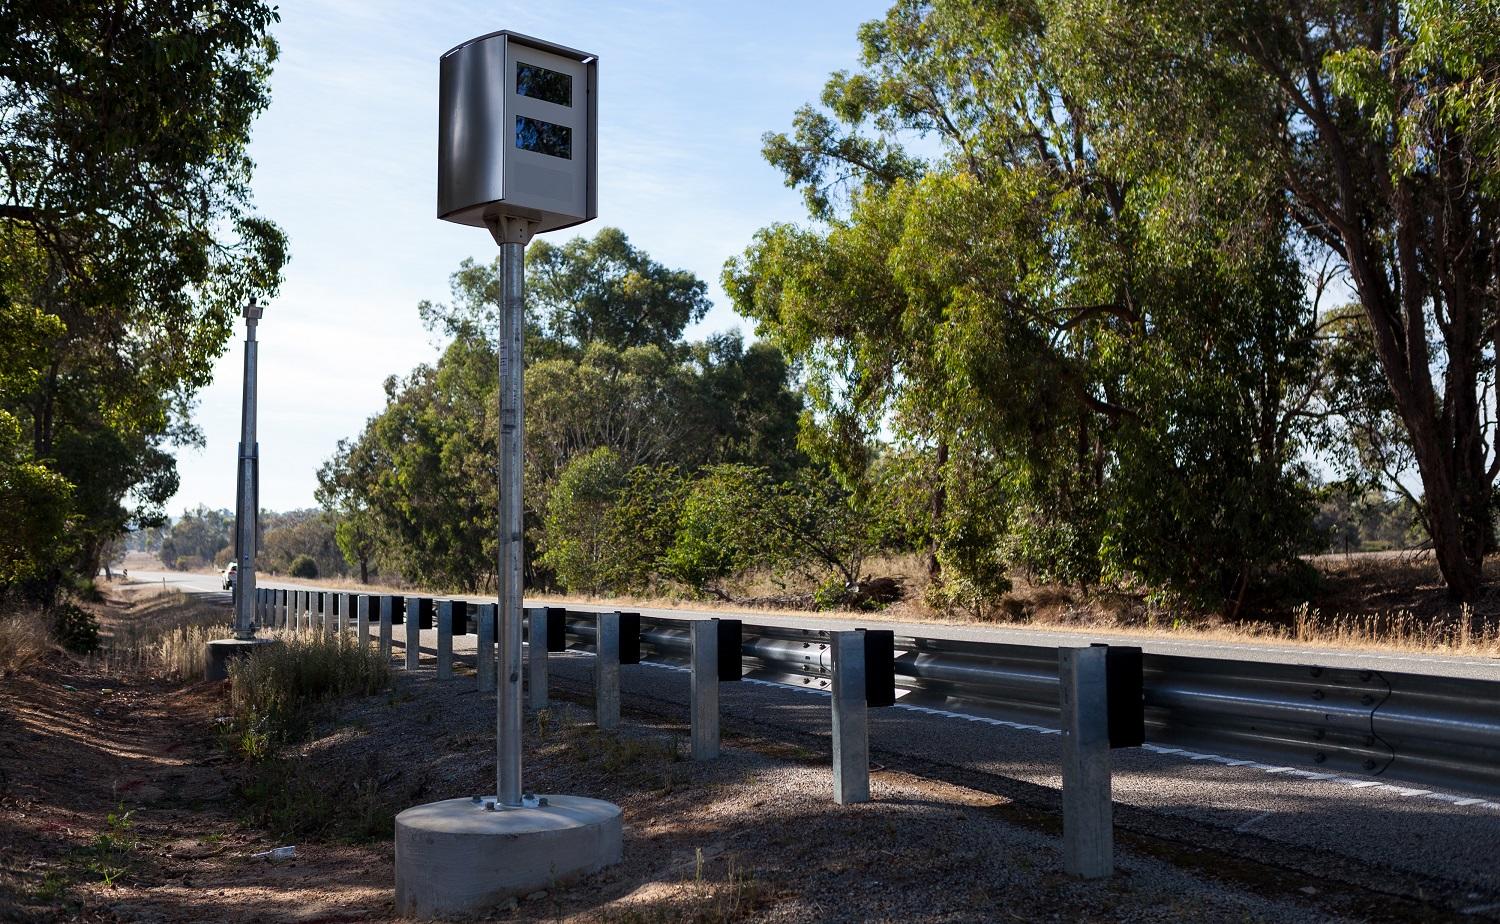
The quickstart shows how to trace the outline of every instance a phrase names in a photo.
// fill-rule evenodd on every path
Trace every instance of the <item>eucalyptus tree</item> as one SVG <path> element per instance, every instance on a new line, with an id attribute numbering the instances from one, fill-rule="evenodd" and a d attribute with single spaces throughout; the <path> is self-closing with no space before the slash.
<path id="1" fill-rule="evenodd" d="M 1142 161 L 1092 104 L 1095 96 L 1050 3 L 900 2 L 884 18 L 861 27 L 862 70 L 830 77 L 820 110 L 799 111 L 791 135 L 768 135 L 764 152 L 806 196 L 817 225 L 768 227 L 725 272 L 725 288 L 767 336 L 803 364 L 824 445 L 851 462 L 851 482 L 872 457 L 857 445 L 888 428 L 909 460 L 915 448 L 926 464 L 902 468 L 929 495 L 926 515 L 909 531 L 971 581 L 976 567 L 1021 563 L 1042 577 L 1087 585 L 1099 580 L 1136 581 L 1213 600 L 1240 600 L 1265 569 L 1292 559 L 1304 539 L 1311 508 L 1294 461 L 1302 437 L 1312 325 L 1283 220 L 1267 207 L 1256 211 L 1234 173 L 1205 177 L 1204 220 L 1190 227 L 1171 220 L 1160 204 L 1183 181 Z M 1249 210 L 1256 233 L 1229 235 L 1230 220 Z"/>
<path id="2" fill-rule="evenodd" d="M 1332 256 L 1348 274 L 1364 323 L 1344 328 L 1373 354 L 1403 446 L 1421 486 L 1418 503 L 1444 578 L 1454 597 L 1472 599 L 1482 583 L 1482 558 L 1493 544 L 1493 487 L 1500 465 L 1495 445 L 1493 388 L 1500 282 L 1500 8 L 1490 0 L 1272 0 L 1258 3 L 1094 0 L 1058 3 L 1060 30 L 1097 100 L 1097 108 L 1137 144 L 1142 156 L 1170 161 L 1190 192 L 1205 173 L 1234 172 L 1252 184 L 1254 201 L 1274 201 L 1314 248 Z M 1369 431 L 1369 417 L 1347 421 L 1352 436 Z"/>
<path id="3" fill-rule="evenodd" d="M 28 439 L 27 456 L 69 482 L 67 543 L 78 571 L 92 575 L 101 550 L 129 522 L 159 522 L 178 482 L 167 444 L 197 442 L 200 437 L 188 418 L 194 393 L 207 383 L 246 297 L 274 294 L 287 253 L 281 230 L 254 211 L 250 194 L 251 162 L 246 152 L 252 122 L 268 103 L 268 77 L 277 49 L 268 32 L 278 14 L 261 0 L 189 0 L 168 4 L 6 0 L 0 7 L 0 301 L 56 320 L 59 330 L 45 340 L 39 375 L 24 392 L 4 395 L 5 409 Z M 55 568 L 45 586 L 55 587 L 63 575 Z"/>

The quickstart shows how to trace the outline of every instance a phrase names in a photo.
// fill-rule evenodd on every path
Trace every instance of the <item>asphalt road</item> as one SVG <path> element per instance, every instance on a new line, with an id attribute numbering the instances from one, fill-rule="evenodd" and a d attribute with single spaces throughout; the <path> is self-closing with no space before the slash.
<path id="1" fill-rule="evenodd" d="M 900 622 L 871 617 L 823 616 L 781 616 L 752 611 L 671 609 L 628 606 L 624 608 L 650 616 L 681 618 L 737 617 L 753 623 L 805 628 L 814 620 L 819 627 L 838 629 L 875 626 L 895 630 L 897 634 L 1054 647 L 1100 642 L 1139 646 L 1148 652 L 1174 655 L 1312 665 L 1334 668 L 1381 670 L 1500 681 L 1500 657 L 1480 657 L 1266 643 L 1260 644 L 1187 638 L 1155 637 L 1123 633 L 1071 631 L 995 626 Z M 175 572 L 133 571 L 131 580 L 165 583 L 188 592 L 223 594 L 219 576 Z M 616 607 L 568 602 L 567 608 L 582 611 L 607 611 Z M 276 579 L 276 586 L 328 590 L 316 584 Z M 493 602 L 493 597 L 453 596 L 472 602 Z M 531 599 L 526 605 L 565 605 L 556 601 Z"/>
<path id="2" fill-rule="evenodd" d="M 1117 828 L 1146 838 L 1248 856 L 1323 881 L 1392 894 L 1437 897 L 1468 919 L 1500 919 L 1500 869 L 1495 860 L 1500 838 L 1500 803 L 1346 774 L 1319 774 L 1288 767 L 1244 766 L 1217 755 L 1148 746 L 1114 752 L 1114 792 Z M 870 711 L 872 763 L 989 792 L 1055 813 L 1059 802 L 1059 738 L 1055 732 L 973 716 L 898 707 Z M 727 747 L 740 735 L 800 746 L 815 760 L 828 761 L 830 700 L 820 692 L 749 681 L 722 685 L 720 698 Z M 1381 668 L 1496 679 L 1500 666 L 1488 659 L 1392 655 L 1116 636 L 1123 641 L 1166 653 L 1358 666 L 1378 658 Z M 686 723 L 687 675 L 680 668 L 646 664 L 620 669 L 626 722 L 632 712 Z M 1049 645 L 1111 640 L 1112 636 L 1026 630 L 885 623 L 899 633 Z M 591 696 L 591 655 L 569 652 L 550 658 L 554 692 L 587 703 Z M 217 576 L 135 571 L 132 580 L 161 581 L 190 593 L 223 594 Z M 421 677 L 452 685 L 455 695 L 473 692 L 472 675 L 441 682 L 431 677 L 437 633 L 423 632 Z M 807 619 L 744 614 L 757 622 L 805 625 Z M 646 614 L 676 617 L 725 614 L 635 608 Z M 473 657 L 474 636 L 455 638 L 455 655 Z M 828 628 L 855 625 L 859 620 L 827 619 Z M 395 638 L 399 663 L 403 633 Z"/>

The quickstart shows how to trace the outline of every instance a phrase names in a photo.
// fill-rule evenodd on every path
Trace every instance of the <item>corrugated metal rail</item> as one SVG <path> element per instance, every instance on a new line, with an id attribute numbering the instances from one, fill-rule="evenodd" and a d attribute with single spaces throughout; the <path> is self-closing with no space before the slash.
<path id="1" fill-rule="evenodd" d="M 1335 773 L 1350 772 L 1490 796 L 1500 795 L 1500 682 L 1367 670 L 1337 669 L 1239 660 L 1147 654 L 1144 659 L 1147 739 L 1150 743 Z M 1055 727 L 1059 724 L 1056 648 L 896 636 L 898 702 Z M 742 654 L 746 677 L 826 691 L 831 681 L 828 631 L 745 623 Z M 687 620 L 641 617 L 642 658 L 681 665 L 689 656 Z M 567 618 L 570 647 L 592 648 L 595 614 L 574 611 Z"/>

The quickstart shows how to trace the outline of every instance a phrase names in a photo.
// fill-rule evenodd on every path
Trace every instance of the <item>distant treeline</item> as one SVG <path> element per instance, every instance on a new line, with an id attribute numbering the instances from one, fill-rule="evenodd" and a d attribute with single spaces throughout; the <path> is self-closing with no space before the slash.
<path id="1" fill-rule="evenodd" d="M 302 577 L 347 576 L 353 571 L 335 540 L 336 518 L 327 511 L 313 508 L 280 513 L 261 511 L 261 540 L 257 557 L 257 568 L 275 574 L 290 574 L 296 569 Z M 154 527 L 129 534 L 123 548 L 155 554 L 167 567 L 187 570 L 226 566 L 234 556 L 234 513 L 228 510 L 216 510 L 201 505 L 186 511 L 163 527 Z"/>

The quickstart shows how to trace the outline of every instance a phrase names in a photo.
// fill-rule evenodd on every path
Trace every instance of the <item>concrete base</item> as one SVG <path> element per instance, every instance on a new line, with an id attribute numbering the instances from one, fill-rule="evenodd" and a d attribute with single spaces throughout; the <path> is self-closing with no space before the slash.
<path id="1" fill-rule="evenodd" d="M 246 656 L 260 646 L 276 643 L 274 639 L 260 638 L 242 640 L 230 638 L 211 641 L 207 644 L 207 664 L 205 678 L 211 681 L 221 681 L 227 679 L 228 665 L 230 660 Z"/>
<path id="2" fill-rule="evenodd" d="M 622 853 L 622 811 L 612 803 L 581 797 L 548 795 L 546 807 L 487 810 L 484 804 L 465 797 L 416 806 L 400 813 L 395 820 L 396 912 L 400 916 L 426 918 L 470 914 L 490 908 L 511 897 L 522 896 L 596 871 L 620 861 Z"/>

